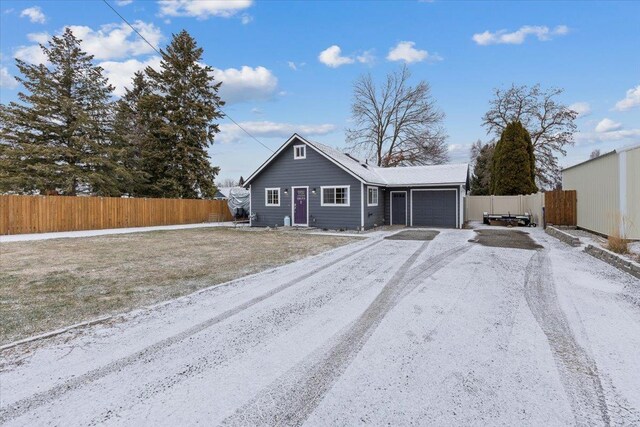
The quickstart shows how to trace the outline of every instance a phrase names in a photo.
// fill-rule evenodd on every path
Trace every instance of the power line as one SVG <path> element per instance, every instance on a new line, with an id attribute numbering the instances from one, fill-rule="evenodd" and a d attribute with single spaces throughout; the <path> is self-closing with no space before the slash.
<path id="1" fill-rule="evenodd" d="M 127 25 L 147 44 L 159 55 L 164 58 L 164 55 L 143 36 L 126 18 L 122 15 L 106 0 L 102 0 L 123 22 Z M 263 143 L 253 135 L 237 122 L 230 116 L 218 105 L 218 108 L 222 114 L 251 138 L 257 142 L 269 151 L 273 152 L 275 151 Z"/>

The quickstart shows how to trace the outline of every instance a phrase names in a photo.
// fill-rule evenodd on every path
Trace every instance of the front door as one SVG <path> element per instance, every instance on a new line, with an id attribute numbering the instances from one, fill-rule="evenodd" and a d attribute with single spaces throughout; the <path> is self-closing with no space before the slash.
<path id="1" fill-rule="evenodd" d="M 294 211 L 293 216 L 293 225 L 308 225 L 307 214 L 308 205 L 307 202 L 307 188 L 299 187 L 293 187 L 293 194 L 294 202 L 293 207 Z"/>
<path id="2" fill-rule="evenodd" d="M 391 213 L 390 224 L 393 225 L 407 225 L 407 195 L 405 191 L 400 192 L 392 191 L 391 194 L 391 204 L 390 209 Z"/>

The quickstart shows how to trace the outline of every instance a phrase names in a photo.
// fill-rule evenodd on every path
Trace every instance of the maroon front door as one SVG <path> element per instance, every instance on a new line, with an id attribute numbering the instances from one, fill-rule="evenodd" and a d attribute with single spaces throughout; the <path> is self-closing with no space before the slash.
<path id="1" fill-rule="evenodd" d="M 294 225 L 307 225 L 307 188 L 295 188 L 294 193 Z"/>

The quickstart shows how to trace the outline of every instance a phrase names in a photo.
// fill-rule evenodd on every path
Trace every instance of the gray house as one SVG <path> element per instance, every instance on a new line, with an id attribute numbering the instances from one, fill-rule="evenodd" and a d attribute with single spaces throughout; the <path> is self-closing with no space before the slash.
<path id="1" fill-rule="evenodd" d="M 456 164 L 381 168 L 360 161 L 331 147 L 311 141 L 294 134 L 244 182 L 251 192 L 251 226 L 284 226 L 285 216 L 290 217 L 292 226 L 306 226 L 331 229 L 366 229 L 381 225 L 398 225 L 461 228 L 463 220 L 463 197 L 468 187 L 468 164 Z"/>

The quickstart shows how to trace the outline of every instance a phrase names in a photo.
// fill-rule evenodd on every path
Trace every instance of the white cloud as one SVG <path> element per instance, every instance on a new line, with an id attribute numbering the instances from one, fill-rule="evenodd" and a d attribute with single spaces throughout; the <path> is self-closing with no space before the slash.
<path id="1" fill-rule="evenodd" d="M 614 122 L 613 120 L 606 118 L 605 118 L 599 122 L 595 127 L 595 131 L 599 133 L 603 133 L 615 131 L 619 130 L 623 127 L 621 123 Z"/>
<path id="2" fill-rule="evenodd" d="M 76 37 L 80 39 L 82 48 L 88 53 L 94 56 L 96 60 L 109 60 L 154 53 L 153 49 L 125 23 L 103 25 L 97 31 L 87 26 L 69 26 Z M 157 47 L 163 37 L 160 29 L 153 24 L 138 20 L 132 24 L 135 29 L 141 33 L 148 42 Z M 14 56 L 31 63 L 43 63 L 46 59 L 38 45 L 20 46 Z M 30 41 L 45 44 L 50 38 L 49 33 L 31 33 L 27 35 Z M 64 30 L 60 30 L 57 34 L 61 34 Z"/>
<path id="3" fill-rule="evenodd" d="M 206 19 L 212 16 L 228 18 L 234 15 L 240 11 L 249 8 L 252 4 L 252 0 L 160 0 L 158 3 L 160 7 L 160 16 L 172 16 L 176 17 L 181 16 L 195 17 L 198 19 Z"/>
<path id="4" fill-rule="evenodd" d="M 571 104 L 568 108 L 578 113 L 578 117 L 583 117 L 588 116 L 591 112 L 591 107 L 589 103 L 587 102 L 577 102 L 572 104 Z"/>
<path id="5" fill-rule="evenodd" d="M 143 70 L 148 66 L 159 70 L 161 60 L 159 56 L 155 56 L 144 61 L 140 61 L 136 59 L 131 59 L 119 62 L 117 61 L 107 61 L 97 64 L 104 69 L 104 74 L 108 79 L 111 84 L 115 87 L 114 94 L 118 96 L 123 96 L 125 93 L 127 88 L 130 88 L 132 83 L 132 79 L 135 72 Z"/>
<path id="6" fill-rule="evenodd" d="M 132 3 L 134 1 L 132 0 L 116 0 L 116 5 L 121 6 L 125 6 Z"/>
<path id="7" fill-rule="evenodd" d="M 15 51 L 14 56 L 16 58 L 32 64 L 47 64 L 48 62 L 47 57 L 39 45 L 33 45 L 29 46 L 21 46 Z"/>
<path id="8" fill-rule="evenodd" d="M 253 17 L 251 15 L 247 14 L 243 14 L 241 17 L 241 23 L 244 25 L 246 25 L 252 22 L 253 21 Z"/>
<path id="9" fill-rule="evenodd" d="M 298 133 L 305 136 L 316 136 L 329 134 L 335 130 L 336 126 L 332 124 L 306 124 L 280 123 L 268 121 L 248 121 L 239 123 L 243 128 L 256 137 L 271 138 L 288 138 L 294 133 Z M 221 132 L 218 136 L 218 141 L 225 143 L 234 143 L 246 138 L 246 134 L 234 124 L 230 123 L 225 123 L 220 125 Z"/>
<path id="10" fill-rule="evenodd" d="M 415 48 L 415 42 L 409 41 L 400 41 L 395 47 L 391 48 L 387 56 L 387 60 L 392 61 L 403 61 L 406 63 L 420 62 L 425 60 L 438 61 L 443 59 L 437 55 L 431 55 L 425 50 L 420 50 Z"/>
<path id="11" fill-rule="evenodd" d="M 18 85 L 19 84 L 17 80 L 10 74 L 7 68 L 8 67 L 0 67 L 0 88 L 15 89 Z"/>
<path id="12" fill-rule="evenodd" d="M 42 11 L 40 7 L 35 6 L 33 7 L 27 8 L 21 11 L 20 17 L 28 17 L 32 23 L 39 23 L 44 24 L 46 20 L 46 17 Z"/>
<path id="13" fill-rule="evenodd" d="M 296 62 L 288 61 L 288 67 L 295 71 L 297 71 L 297 65 L 294 63 Z"/>
<path id="14" fill-rule="evenodd" d="M 81 46 L 90 54 L 94 55 L 96 59 L 101 60 L 115 59 L 152 53 L 155 51 L 143 40 L 125 23 L 119 24 L 109 24 L 101 26 L 97 31 L 87 26 L 69 26 L 77 38 L 82 40 Z M 152 46 L 157 47 L 163 36 L 160 29 L 153 24 L 137 20 L 132 25 Z"/>
<path id="15" fill-rule="evenodd" d="M 267 99 L 272 96 L 277 88 L 278 80 L 272 72 L 264 67 L 259 66 L 254 68 L 248 66 L 244 66 L 239 69 L 231 68 L 223 70 L 214 68 L 213 75 L 217 82 L 223 81 L 220 91 L 220 96 L 227 104 L 231 104 L 246 101 Z M 125 61 L 105 61 L 98 64 L 105 70 L 105 75 L 115 88 L 114 93 L 118 96 L 123 96 L 126 88 L 130 88 L 132 78 L 135 72 L 143 70 L 148 66 L 159 70 L 160 62 L 160 57 L 154 56 L 142 61 L 133 58 Z"/>
<path id="16" fill-rule="evenodd" d="M 36 43 L 45 44 L 50 38 L 51 37 L 49 33 L 45 32 L 40 32 L 42 33 L 28 33 L 27 36 L 28 40 L 29 40 Z"/>
<path id="17" fill-rule="evenodd" d="M 278 83 L 278 79 L 271 71 L 264 67 L 260 66 L 253 68 L 249 66 L 242 66 L 240 69 L 230 68 L 224 70 L 220 69 L 215 69 L 213 74 L 216 80 L 223 82 L 220 91 L 220 95 L 223 100 L 228 103 L 235 103 L 249 100 L 264 99 L 268 99 L 275 92 Z"/>
<path id="18" fill-rule="evenodd" d="M 522 44 L 529 35 L 536 36 L 538 40 L 545 41 L 551 40 L 555 36 L 561 36 L 569 33 L 569 28 L 565 25 L 560 25 L 552 29 L 546 26 L 523 26 L 516 31 L 512 32 L 505 30 L 501 30 L 494 32 L 486 31 L 482 33 L 473 34 L 472 39 L 479 45 L 504 44 Z"/>
<path id="19" fill-rule="evenodd" d="M 640 84 L 634 88 L 630 89 L 626 92 L 626 97 L 615 104 L 615 109 L 619 111 L 624 111 L 640 106 Z"/>
<path id="20" fill-rule="evenodd" d="M 583 145 L 595 143 L 623 141 L 631 143 L 640 138 L 640 129 L 620 129 L 615 131 L 603 132 L 579 132 L 574 134 L 574 139 L 577 145 Z"/>
<path id="21" fill-rule="evenodd" d="M 370 65 L 374 63 L 376 59 L 372 49 L 370 50 L 364 51 L 363 53 L 357 56 L 356 55 L 356 60 L 361 63 Z"/>
<path id="22" fill-rule="evenodd" d="M 336 68 L 342 65 L 351 64 L 355 62 L 354 58 L 343 56 L 341 56 L 341 49 L 338 45 L 333 45 L 321 52 L 318 57 L 319 61 L 324 64 L 332 68 Z"/>

